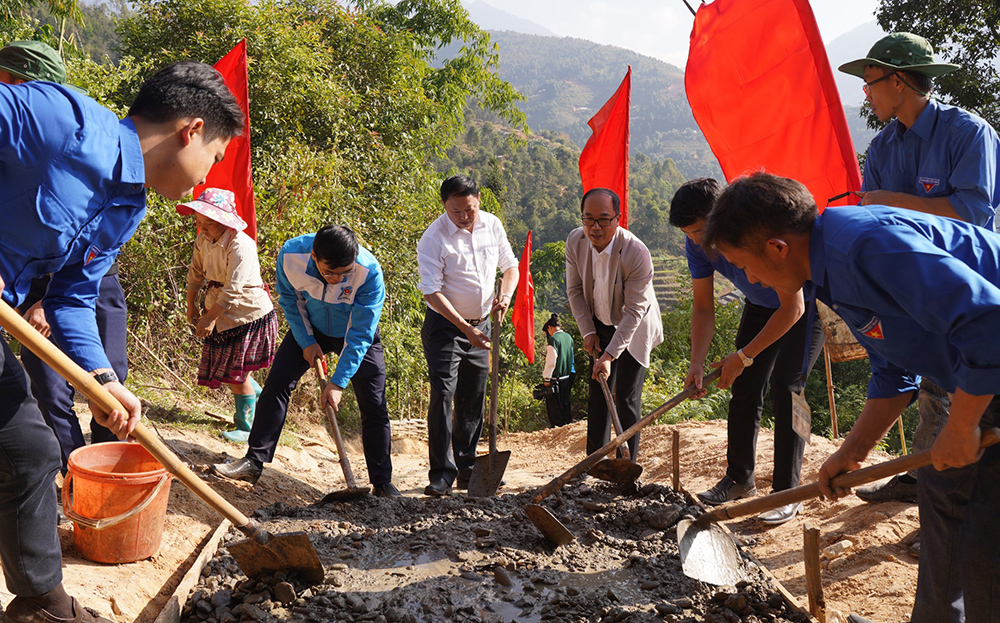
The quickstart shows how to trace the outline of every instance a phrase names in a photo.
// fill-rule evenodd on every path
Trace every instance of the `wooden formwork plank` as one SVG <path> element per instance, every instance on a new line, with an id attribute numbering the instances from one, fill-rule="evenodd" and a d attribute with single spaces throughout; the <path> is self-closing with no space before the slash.
<path id="1" fill-rule="evenodd" d="M 180 623 L 182 609 L 192 590 L 200 580 L 203 569 L 214 556 L 223 537 L 228 531 L 232 524 L 228 519 L 224 519 L 205 541 L 199 554 L 170 597 L 155 619 L 153 623 Z"/>

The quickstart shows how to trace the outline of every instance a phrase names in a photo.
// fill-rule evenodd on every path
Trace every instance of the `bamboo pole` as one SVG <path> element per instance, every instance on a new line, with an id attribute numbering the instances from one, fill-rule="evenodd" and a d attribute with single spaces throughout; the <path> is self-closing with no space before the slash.
<path id="1" fill-rule="evenodd" d="M 831 430 L 833 439 L 839 438 L 838 423 L 835 404 L 834 387 L 832 376 L 831 360 L 827 346 L 824 344 L 823 350 L 826 370 L 826 374 L 831 421 Z"/>

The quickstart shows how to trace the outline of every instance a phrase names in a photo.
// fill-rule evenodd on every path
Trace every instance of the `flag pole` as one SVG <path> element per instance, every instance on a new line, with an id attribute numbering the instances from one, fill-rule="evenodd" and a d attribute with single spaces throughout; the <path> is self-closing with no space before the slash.
<path id="1" fill-rule="evenodd" d="M 691 12 L 692 16 L 696 16 L 696 12 L 689 3 L 688 0 L 682 0 L 682 1 L 688 9 Z"/>

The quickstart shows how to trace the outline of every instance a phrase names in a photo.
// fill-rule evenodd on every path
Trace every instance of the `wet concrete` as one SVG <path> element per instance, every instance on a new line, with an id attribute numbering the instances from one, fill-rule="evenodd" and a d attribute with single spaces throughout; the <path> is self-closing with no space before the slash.
<path id="1" fill-rule="evenodd" d="M 578 538 L 555 549 L 523 515 L 530 493 L 475 499 L 461 497 L 384 499 L 376 498 L 305 508 L 276 504 L 256 514 L 270 532 L 307 531 L 327 571 L 324 583 L 308 586 L 285 574 L 247 579 L 223 546 L 204 571 L 202 580 L 183 610 L 182 620 L 191 623 L 234 623 L 238 621 L 269 621 L 412 623 L 445 621 L 495 623 L 648 621 L 728 623 L 742 622 L 807 621 L 803 614 L 791 612 L 775 589 L 751 563 L 745 571 L 749 579 L 728 587 L 718 587 L 687 578 L 681 570 L 675 525 L 681 517 L 698 512 L 682 496 L 659 484 L 625 490 L 618 486 L 592 480 L 572 485 L 543 502 Z"/>

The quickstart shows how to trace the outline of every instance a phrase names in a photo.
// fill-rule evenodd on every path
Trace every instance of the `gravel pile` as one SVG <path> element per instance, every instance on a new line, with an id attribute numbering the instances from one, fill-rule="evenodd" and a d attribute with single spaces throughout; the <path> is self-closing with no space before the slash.
<path id="1" fill-rule="evenodd" d="M 201 581 L 182 611 L 182 622 L 195 623 L 271 622 L 275 621 L 408 623 L 467 622 L 648 622 L 768 623 L 779 621 L 809 621 L 805 615 L 792 611 L 761 572 L 748 562 L 749 580 L 732 587 L 716 587 L 685 577 L 681 570 L 674 526 L 681 517 L 699 512 L 685 498 L 665 486 L 655 485 L 626 488 L 591 480 L 569 486 L 543 502 L 578 538 L 573 542 L 555 549 L 522 513 L 531 492 L 477 500 L 464 497 L 383 499 L 375 498 L 308 508 L 277 504 L 257 512 L 255 516 L 270 533 L 306 530 L 327 572 L 323 584 L 309 586 L 286 573 L 247 579 L 224 547 L 228 540 L 243 537 L 232 531 L 203 572 Z"/>

